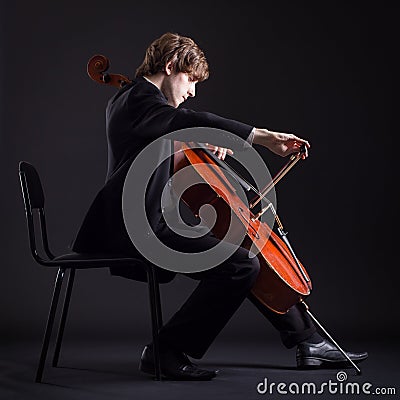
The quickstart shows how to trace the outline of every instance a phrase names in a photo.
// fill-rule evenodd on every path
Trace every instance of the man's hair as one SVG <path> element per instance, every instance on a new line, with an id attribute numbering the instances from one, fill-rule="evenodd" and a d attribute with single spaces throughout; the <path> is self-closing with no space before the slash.
<path id="1" fill-rule="evenodd" d="M 172 67 L 174 72 L 182 72 L 189 73 L 192 79 L 201 82 L 208 78 L 209 74 L 208 64 L 203 52 L 191 38 L 168 32 L 152 42 L 146 51 L 145 57 L 141 65 L 136 69 L 136 77 L 153 75 L 164 70 L 167 63 L 172 61 Z"/>

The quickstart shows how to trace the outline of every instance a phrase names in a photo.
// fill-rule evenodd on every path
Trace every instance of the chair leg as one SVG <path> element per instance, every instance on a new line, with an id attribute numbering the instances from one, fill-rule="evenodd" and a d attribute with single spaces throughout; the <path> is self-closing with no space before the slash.
<path id="1" fill-rule="evenodd" d="M 53 367 L 57 367 L 58 364 L 61 347 L 64 331 L 66 323 L 70 301 L 74 281 L 75 273 L 75 269 L 71 268 L 69 274 L 68 281 L 62 312 L 57 337 L 55 348 L 52 365 Z"/>
<path id="2" fill-rule="evenodd" d="M 156 305 L 157 315 L 158 329 L 162 329 L 161 328 L 163 325 L 162 310 L 160 296 L 159 284 L 158 283 L 156 279 L 155 282 L 155 293 Z"/>
<path id="3" fill-rule="evenodd" d="M 50 308 L 44 336 L 40 358 L 35 381 L 37 382 L 41 382 L 46 358 L 47 354 L 52 331 L 59 298 L 60 293 L 63 279 L 65 271 L 65 268 L 59 268 L 57 274 L 56 280 L 55 281 L 53 294 Z"/>
<path id="4" fill-rule="evenodd" d="M 150 302 L 152 325 L 153 348 L 155 371 L 155 376 L 156 380 L 161 380 L 161 367 L 160 363 L 159 342 L 159 328 L 160 330 L 159 322 L 161 318 L 159 310 L 158 311 L 159 299 L 157 296 L 158 284 L 155 277 L 154 266 L 148 266 L 148 282 Z"/>

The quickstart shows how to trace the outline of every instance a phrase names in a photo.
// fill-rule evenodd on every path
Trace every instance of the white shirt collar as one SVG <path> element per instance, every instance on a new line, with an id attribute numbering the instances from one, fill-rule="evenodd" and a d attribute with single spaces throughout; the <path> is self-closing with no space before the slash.
<path id="1" fill-rule="evenodd" d="M 157 85 L 149 79 L 147 77 L 143 76 L 143 78 L 152 84 L 158 88 L 156 89 L 159 89 Z"/>

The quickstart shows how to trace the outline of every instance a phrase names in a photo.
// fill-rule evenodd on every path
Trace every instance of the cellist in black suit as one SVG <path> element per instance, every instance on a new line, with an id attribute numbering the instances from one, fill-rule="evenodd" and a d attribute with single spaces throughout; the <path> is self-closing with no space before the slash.
<path id="1" fill-rule="evenodd" d="M 143 63 L 137 70 L 135 79 L 121 89 L 109 100 L 106 111 L 106 122 L 108 146 L 108 170 L 105 184 L 94 200 L 73 243 L 73 250 L 77 252 L 95 252 L 142 256 L 130 239 L 124 223 L 121 202 L 124 183 L 131 164 L 146 146 L 166 134 L 186 128 L 203 127 L 217 128 L 221 133 L 207 140 L 211 149 L 221 160 L 234 151 L 242 151 L 254 144 L 266 147 L 275 154 L 285 156 L 299 151 L 301 146 L 310 147 L 307 141 L 289 133 L 274 132 L 205 112 L 199 112 L 179 107 L 189 97 L 195 96 L 196 84 L 208 78 L 208 65 L 203 52 L 192 39 L 176 34 L 166 33 L 152 43 L 147 49 Z M 317 333 L 313 323 L 300 307 L 294 305 L 285 315 L 273 313 L 249 293 L 259 273 L 259 264 L 256 257 L 251 257 L 246 249 L 238 247 L 228 259 L 211 269 L 185 275 L 199 281 L 198 286 L 184 304 L 161 329 L 160 336 L 162 373 L 168 378 L 182 380 L 210 380 L 216 376 L 216 371 L 203 369 L 192 363 L 189 357 L 200 359 L 222 329 L 247 296 L 279 332 L 284 345 L 289 348 L 297 346 L 297 366 L 302 367 L 311 365 L 320 366 L 333 366 L 346 360 L 332 344 Z M 146 196 L 146 212 L 151 229 L 162 242 L 175 250 L 192 253 L 210 249 L 220 242 L 211 233 L 195 239 L 180 236 L 169 228 L 164 219 L 160 204 L 161 193 L 173 173 L 170 161 L 160 163 L 150 183 Z M 146 280 L 146 272 L 136 268 L 129 270 L 113 267 L 111 274 L 138 280 Z M 154 374 L 151 342 L 143 350 L 140 366 L 142 372 Z M 175 273 L 158 267 L 157 274 L 160 282 L 168 282 L 174 278 Z M 367 353 L 348 353 L 353 361 L 358 362 L 367 358 Z M 166 142 L 159 152 L 173 152 Z M 224 130 L 234 135 L 223 135 Z"/>

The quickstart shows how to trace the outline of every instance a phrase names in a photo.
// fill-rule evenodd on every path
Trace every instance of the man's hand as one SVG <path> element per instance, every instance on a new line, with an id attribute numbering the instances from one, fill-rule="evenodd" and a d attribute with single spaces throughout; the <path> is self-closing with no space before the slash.
<path id="1" fill-rule="evenodd" d="M 304 145 L 305 149 L 305 153 L 302 155 L 302 159 L 308 158 L 308 150 L 310 146 L 309 142 L 294 135 L 295 134 L 287 133 L 275 132 L 264 129 L 260 129 L 256 128 L 254 135 L 253 142 L 255 144 L 259 144 L 267 148 L 274 153 L 283 157 L 294 153 L 298 153 Z"/>
<path id="2" fill-rule="evenodd" d="M 220 147 L 207 143 L 206 144 L 207 148 L 215 154 L 216 154 L 219 159 L 224 160 L 227 154 L 232 155 L 233 155 L 233 151 L 231 149 L 227 148 Z"/>

